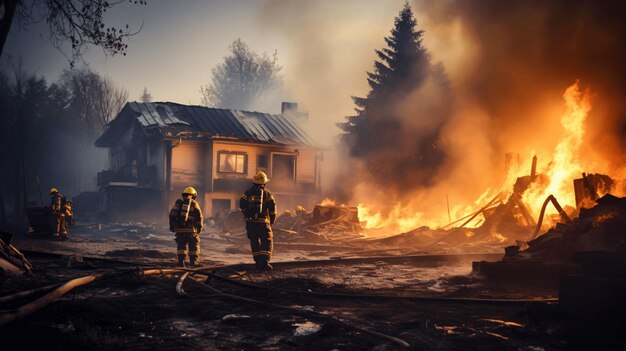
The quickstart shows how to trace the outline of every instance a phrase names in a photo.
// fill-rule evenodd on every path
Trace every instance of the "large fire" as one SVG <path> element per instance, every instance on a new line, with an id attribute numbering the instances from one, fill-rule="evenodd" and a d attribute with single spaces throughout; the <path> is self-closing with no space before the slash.
<path id="1" fill-rule="evenodd" d="M 559 141 L 552 151 L 536 152 L 539 161 L 536 170 L 546 181 L 532 183 L 524 193 L 522 201 L 527 206 L 531 216 L 536 219 L 544 202 L 549 195 L 554 195 L 561 205 L 570 208 L 576 208 L 573 180 L 581 177 L 582 172 L 594 170 L 588 160 L 582 160 L 579 155 L 584 146 L 585 121 L 592 107 L 591 91 L 583 89 L 578 81 L 567 88 L 563 95 L 565 104 L 563 113 L 560 115 L 561 133 L 551 133 L 551 136 Z M 510 168 L 505 181 L 494 180 L 494 188 L 485 190 L 481 196 L 471 204 L 448 206 L 447 211 L 438 214 L 426 213 L 423 203 L 395 204 L 391 210 L 385 214 L 377 210 L 375 204 L 358 203 L 359 217 L 364 228 L 379 231 L 384 231 L 389 234 L 409 231 L 421 226 L 444 227 L 454 220 L 477 211 L 492 200 L 491 204 L 496 205 L 505 201 L 512 192 L 517 177 L 530 175 L 530 167 Z M 465 224 L 467 228 L 479 227 L 485 220 L 483 216 L 478 216 Z M 546 214 L 545 227 L 554 224 L 550 219 L 557 211 L 550 207 Z M 455 223 L 460 226 L 464 221 Z M 532 158 L 534 152 L 526 158 Z M 532 146 L 532 139 L 527 143 Z"/>
<path id="2" fill-rule="evenodd" d="M 540 211 L 543 201 L 550 195 L 554 195 L 561 204 L 576 207 L 573 185 L 573 179 L 580 177 L 584 170 L 579 154 L 581 150 L 585 128 L 585 121 L 591 108 L 591 95 L 589 90 L 581 90 L 580 84 L 576 82 L 568 88 L 563 95 L 566 109 L 560 120 L 564 132 L 551 157 L 547 158 L 549 162 L 543 169 L 549 180 L 549 184 L 534 183 L 524 194 L 524 202 L 529 206 L 532 213 L 536 216 Z"/>
<path id="3" fill-rule="evenodd" d="M 421 224 L 429 223 L 422 213 L 413 211 L 408 207 L 402 207 L 399 203 L 394 206 L 388 216 L 383 216 L 380 212 L 369 209 L 366 205 L 361 203 L 357 205 L 360 220 L 362 221 L 362 225 L 367 229 L 379 230 L 387 228 L 397 228 L 401 232 L 408 231 L 417 227 Z"/>

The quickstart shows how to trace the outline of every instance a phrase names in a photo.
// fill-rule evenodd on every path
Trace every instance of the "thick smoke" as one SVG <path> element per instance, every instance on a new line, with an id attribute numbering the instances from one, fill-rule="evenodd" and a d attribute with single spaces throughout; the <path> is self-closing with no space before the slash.
<path id="1" fill-rule="evenodd" d="M 454 100 L 441 108 L 453 108 L 453 116 L 443 128 L 441 142 L 446 151 L 446 160 L 432 188 L 404 192 L 405 198 L 391 199 L 384 188 L 373 188 L 365 181 L 356 186 L 352 195 L 352 203 L 376 204 L 380 210 L 391 210 L 397 200 L 413 211 L 435 214 L 445 213 L 447 193 L 453 208 L 473 203 L 488 188 L 501 187 L 504 180 L 504 155 L 508 152 L 520 153 L 522 161 L 528 161 L 535 152 L 540 156 L 540 165 L 545 166 L 562 133 L 560 116 L 564 109 L 563 92 L 576 80 L 593 92 L 593 108 L 587 119 L 583 153 L 591 172 L 615 173 L 625 162 L 626 107 L 624 101 L 626 90 L 626 3 L 620 0 L 600 1 L 524 1 L 506 2 L 494 0 L 448 1 L 414 1 L 412 5 L 419 29 L 425 29 L 424 44 L 435 62 L 442 62 L 454 92 Z M 371 71 L 374 60 L 373 50 L 384 46 L 383 37 L 389 34 L 393 19 L 402 7 L 402 2 L 387 3 L 383 11 L 388 18 L 365 26 L 352 8 L 369 8 L 373 5 L 360 2 L 336 4 L 323 2 L 319 4 L 275 1 L 267 8 L 263 16 L 276 30 L 284 30 L 294 43 L 294 52 L 300 52 L 300 60 L 288 73 L 297 86 L 295 96 L 306 101 L 313 119 L 319 118 L 318 129 L 327 134 L 337 133 L 330 122 L 343 122 L 351 95 L 364 96 L 367 92 L 365 71 Z M 345 65 L 345 57 L 351 57 L 349 75 L 333 75 L 334 65 Z M 358 163 L 354 168 L 344 158 L 338 167 L 328 167 L 344 173 L 358 173 Z M 432 92 L 424 88 L 411 94 L 414 99 L 428 103 Z M 348 55 L 342 50 L 333 50 L 342 47 L 367 54 Z M 407 140 L 415 138 L 415 128 L 405 128 Z M 523 162 L 521 173 L 528 173 L 530 164 Z M 407 107 L 403 114 L 411 116 L 414 112 Z"/>
<path id="2" fill-rule="evenodd" d="M 464 39 L 472 42 L 477 52 L 473 61 L 474 67 L 463 73 L 458 89 L 473 104 L 481 107 L 490 117 L 491 124 L 497 132 L 494 141 L 497 149 L 514 146 L 522 148 L 537 132 L 537 127 L 558 127 L 558 120 L 545 121 L 551 117 L 548 113 L 552 103 L 559 102 L 565 88 L 577 79 L 595 93 L 595 109 L 587 123 L 591 144 L 601 149 L 615 150 L 622 134 L 614 132 L 623 129 L 624 105 L 623 101 L 626 85 L 626 3 L 622 1 L 527 1 L 505 2 L 489 0 L 469 1 L 448 2 L 444 5 L 424 2 L 423 10 L 430 21 L 443 23 L 461 21 L 464 31 Z M 624 154 L 615 153 L 614 163 L 622 163 Z M 512 138 L 520 141 L 512 143 Z M 431 32 L 435 37 L 438 32 Z"/>
<path id="3" fill-rule="evenodd" d="M 538 153 L 541 164 L 546 165 L 562 133 L 560 116 L 564 109 L 563 94 L 566 88 L 577 80 L 593 92 L 593 109 L 587 118 L 584 145 L 581 158 L 587 160 L 588 172 L 601 172 L 618 176 L 626 156 L 623 150 L 626 111 L 623 98 L 626 92 L 626 3 L 622 1 L 548 1 L 526 1 L 508 2 L 481 0 L 478 1 L 417 2 L 417 17 L 421 12 L 427 32 L 426 39 L 432 39 L 434 53 L 444 62 L 452 80 L 457 98 L 456 116 L 446 128 L 445 132 L 450 161 L 439 190 L 454 192 L 467 201 L 489 187 L 496 187 L 504 178 L 504 153 L 509 152 L 520 153 L 525 161 L 520 175 L 529 174 L 531 154 Z M 449 47 L 459 47 L 458 52 Z"/>
<path id="4" fill-rule="evenodd" d="M 263 3 L 259 23 L 263 30 L 279 33 L 289 44 L 289 51 L 279 53 L 287 88 L 302 108 L 308 110 L 311 120 L 311 133 L 318 141 L 326 146 L 331 145 L 340 131 L 334 124 L 343 121 L 343 116 L 352 114 L 354 106 L 350 95 L 365 96 L 368 90 L 365 72 L 372 69 L 375 49 L 385 45 L 383 37 L 387 34 L 393 24 L 393 19 L 402 7 L 402 1 L 365 3 L 361 1 L 339 1 L 274 0 Z"/>

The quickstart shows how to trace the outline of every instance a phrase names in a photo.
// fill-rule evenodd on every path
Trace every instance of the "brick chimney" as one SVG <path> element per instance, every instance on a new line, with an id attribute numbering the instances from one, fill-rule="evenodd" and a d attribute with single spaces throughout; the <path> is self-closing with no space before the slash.
<path id="1" fill-rule="evenodd" d="M 281 111 L 282 114 L 295 113 L 297 113 L 298 108 L 298 104 L 297 103 L 289 102 L 282 102 Z"/>
<path id="2" fill-rule="evenodd" d="M 298 104 L 293 102 L 282 102 L 281 110 L 281 114 L 290 118 L 298 122 L 308 122 L 308 112 L 298 112 Z"/>

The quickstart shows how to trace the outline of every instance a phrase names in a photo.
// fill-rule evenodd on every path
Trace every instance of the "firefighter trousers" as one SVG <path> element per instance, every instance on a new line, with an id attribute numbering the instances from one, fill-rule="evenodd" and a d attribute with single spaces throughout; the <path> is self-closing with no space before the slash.
<path id="1" fill-rule="evenodd" d="M 254 261 L 259 266 L 266 266 L 271 259 L 273 247 L 273 235 L 270 224 L 265 222 L 255 222 L 247 221 L 246 224 L 247 235 L 251 245 L 251 249 Z"/>
<path id="2" fill-rule="evenodd" d="M 60 236 L 65 239 L 68 237 L 68 233 L 66 219 L 64 214 L 61 214 L 55 213 L 53 214 L 52 215 L 52 230 L 53 236 Z"/>
<path id="3" fill-rule="evenodd" d="M 188 253 L 189 257 L 189 261 L 193 263 L 197 261 L 199 256 L 200 250 L 200 239 L 198 234 L 190 232 L 177 232 L 175 240 L 177 244 L 177 253 L 179 260 L 185 260 Z"/>

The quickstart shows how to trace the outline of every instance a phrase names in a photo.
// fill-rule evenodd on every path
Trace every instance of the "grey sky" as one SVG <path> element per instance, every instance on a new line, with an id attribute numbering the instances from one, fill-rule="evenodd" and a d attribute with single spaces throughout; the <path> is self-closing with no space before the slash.
<path id="1" fill-rule="evenodd" d="M 333 124 L 352 112 L 351 95 L 367 94 L 366 71 L 372 69 L 375 49 L 385 46 L 383 39 L 390 32 L 394 18 L 402 8 L 403 0 L 383 1 L 259 1 L 245 0 L 179 1 L 149 0 L 147 6 L 122 3 L 107 13 L 107 22 L 116 25 L 129 24 L 131 28 L 143 27 L 140 33 L 128 40 L 129 48 L 126 56 L 107 57 L 100 48 L 90 48 L 84 59 L 95 70 L 109 77 L 117 84 L 129 90 L 129 100 L 137 100 L 145 85 L 156 101 L 171 101 L 188 104 L 200 104 L 200 86 L 209 82 L 211 69 L 227 54 L 227 47 L 235 38 L 242 38 L 255 52 L 272 54 L 277 49 L 282 72 L 292 99 L 308 110 L 317 127 L 312 134 L 326 143 L 338 132 Z M 46 40 L 47 28 L 45 22 L 24 27 L 14 22 L 0 64 L 7 70 L 9 59 L 15 62 L 21 57 L 25 69 L 54 80 L 68 64 L 66 58 Z M 280 107 L 276 107 L 265 112 L 278 112 Z"/>

